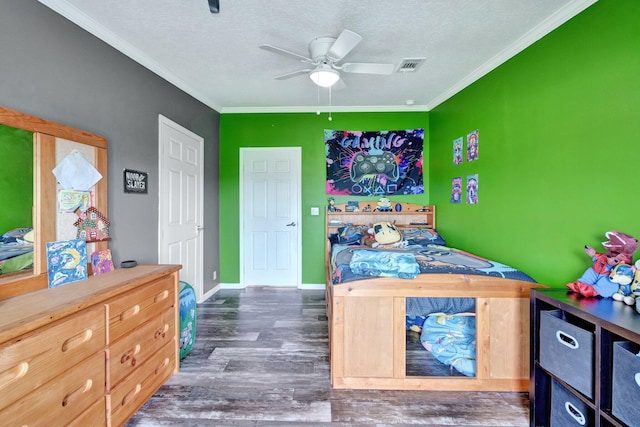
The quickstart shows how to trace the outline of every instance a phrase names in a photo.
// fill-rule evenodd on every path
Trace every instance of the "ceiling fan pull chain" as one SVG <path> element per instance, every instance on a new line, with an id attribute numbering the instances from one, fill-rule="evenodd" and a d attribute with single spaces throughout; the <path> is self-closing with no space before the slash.
<path id="1" fill-rule="evenodd" d="M 332 102 L 332 89 L 330 85 L 329 90 L 329 115 L 328 120 L 331 121 L 332 121 L 332 114 L 331 110 Z"/>

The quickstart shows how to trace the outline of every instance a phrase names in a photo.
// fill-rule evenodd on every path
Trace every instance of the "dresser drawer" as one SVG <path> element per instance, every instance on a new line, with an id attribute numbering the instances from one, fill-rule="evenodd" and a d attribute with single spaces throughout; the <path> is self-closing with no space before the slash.
<path id="1" fill-rule="evenodd" d="M 101 351 L 85 361 L 40 387 L 35 391 L 27 395 L 0 411 L 0 424 L 10 426 L 36 426 L 67 425 L 74 420 L 99 400 L 104 404 L 105 364 L 105 353 Z"/>
<path id="2" fill-rule="evenodd" d="M 79 416 L 69 423 L 66 427 L 81 427 L 96 426 L 94 427 L 104 426 L 107 424 L 106 415 L 106 398 L 103 396 Z"/>
<path id="3" fill-rule="evenodd" d="M 49 326 L 0 345 L 0 409 L 19 399 L 63 372 L 104 348 L 106 343 L 105 334 L 105 311 L 103 305 L 97 305 L 78 314 L 70 316 L 54 323 Z"/>
<path id="4" fill-rule="evenodd" d="M 110 372 L 107 385 L 110 390 L 116 385 L 126 376 L 163 346 L 169 342 L 176 342 L 173 340 L 176 336 L 175 319 L 175 310 L 169 309 L 157 317 L 140 326 L 130 334 L 111 344 L 109 352 L 108 361 Z"/>
<path id="5" fill-rule="evenodd" d="M 107 304 L 107 309 L 109 320 L 109 343 L 114 342 L 132 330 L 154 317 L 159 315 L 175 304 L 175 285 L 173 277 L 167 277 L 145 285 L 138 290 L 123 295 L 111 300 Z"/>
<path id="6" fill-rule="evenodd" d="M 139 365 L 128 377 L 114 388 L 107 396 L 107 403 L 111 413 L 111 426 L 120 426 L 134 414 L 155 392 L 172 374 L 176 366 L 175 349 L 176 342 L 174 341 L 168 343 L 144 363 Z"/>

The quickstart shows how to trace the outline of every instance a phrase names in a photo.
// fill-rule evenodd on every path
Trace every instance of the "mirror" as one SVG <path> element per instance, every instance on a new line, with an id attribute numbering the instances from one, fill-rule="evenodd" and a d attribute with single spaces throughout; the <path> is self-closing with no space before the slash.
<path id="1" fill-rule="evenodd" d="M 2 200 L 2 209 L 0 215 L 0 275 L 5 275 L 20 271 L 31 270 L 33 266 L 33 245 L 27 241 L 32 234 L 28 234 L 32 229 L 33 183 L 33 133 L 22 129 L 18 129 L 0 124 L 0 149 L 1 157 L 5 160 L 0 168 L 0 200 Z"/>
<path id="2" fill-rule="evenodd" d="M 75 238 L 69 226 L 70 214 L 58 210 L 58 192 L 60 188 L 52 171 L 60 160 L 73 150 L 79 151 L 98 171 L 103 176 L 91 190 L 91 205 L 107 216 L 107 145 L 104 137 L 8 109 L 0 106 L 0 152 L 3 159 L 12 158 L 12 172 L 0 176 L 0 196 L 3 202 L 0 211 L 0 236 L 11 230 L 21 244 L 32 241 L 32 261 L 15 262 L 10 271 L 0 275 L 0 299 L 47 287 L 46 243 L 58 240 Z M 87 252 L 108 249 L 107 240 L 88 244 Z M 24 239 L 21 228 L 33 228 L 33 233 Z"/>

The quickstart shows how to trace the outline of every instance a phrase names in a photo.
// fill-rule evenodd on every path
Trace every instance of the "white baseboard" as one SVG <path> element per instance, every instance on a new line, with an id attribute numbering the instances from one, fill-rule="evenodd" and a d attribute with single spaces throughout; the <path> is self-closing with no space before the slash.
<path id="1" fill-rule="evenodd" d="M 303 290 L 325 290 L 325 284 L 301 284 L 296 288 Z M 220 283 L 219 289 L 244 289 L 247 287 L 237 283 Z M 218 288 L 217 290 L 213 293 L 217 292 Z"/>
<path id="2" fill-rule="evenodd" d="M 220 283 L 221 290 L 222 289 L 244 289 L 247 287 L 237 283 Z"/>
<path id="3" fill-rule="evenodd" d="M 211 289 L 204 294 L 201 301 L 198 301 L 198 303 L 205 301 L 219 291 L 221 288 L 220 284 L 219 284 L 217 285 L 216 285 Z"/>
<path id="4" fill-rule="evenodd" d="M 302 285 L 298 286 L 298 289 L 305 290 L 324 290 L 326 286 L 325 284 L 300 284 Z"/>

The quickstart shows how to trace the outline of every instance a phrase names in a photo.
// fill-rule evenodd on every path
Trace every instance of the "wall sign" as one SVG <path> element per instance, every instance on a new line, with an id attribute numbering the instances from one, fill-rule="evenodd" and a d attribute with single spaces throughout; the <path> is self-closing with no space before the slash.
<path id="1" fill-rule="evenodd" d="M 129 169 L 124 169 L 124 193 L 134 193 L 147 194 L 148 190 L 148 173 Z"/>

